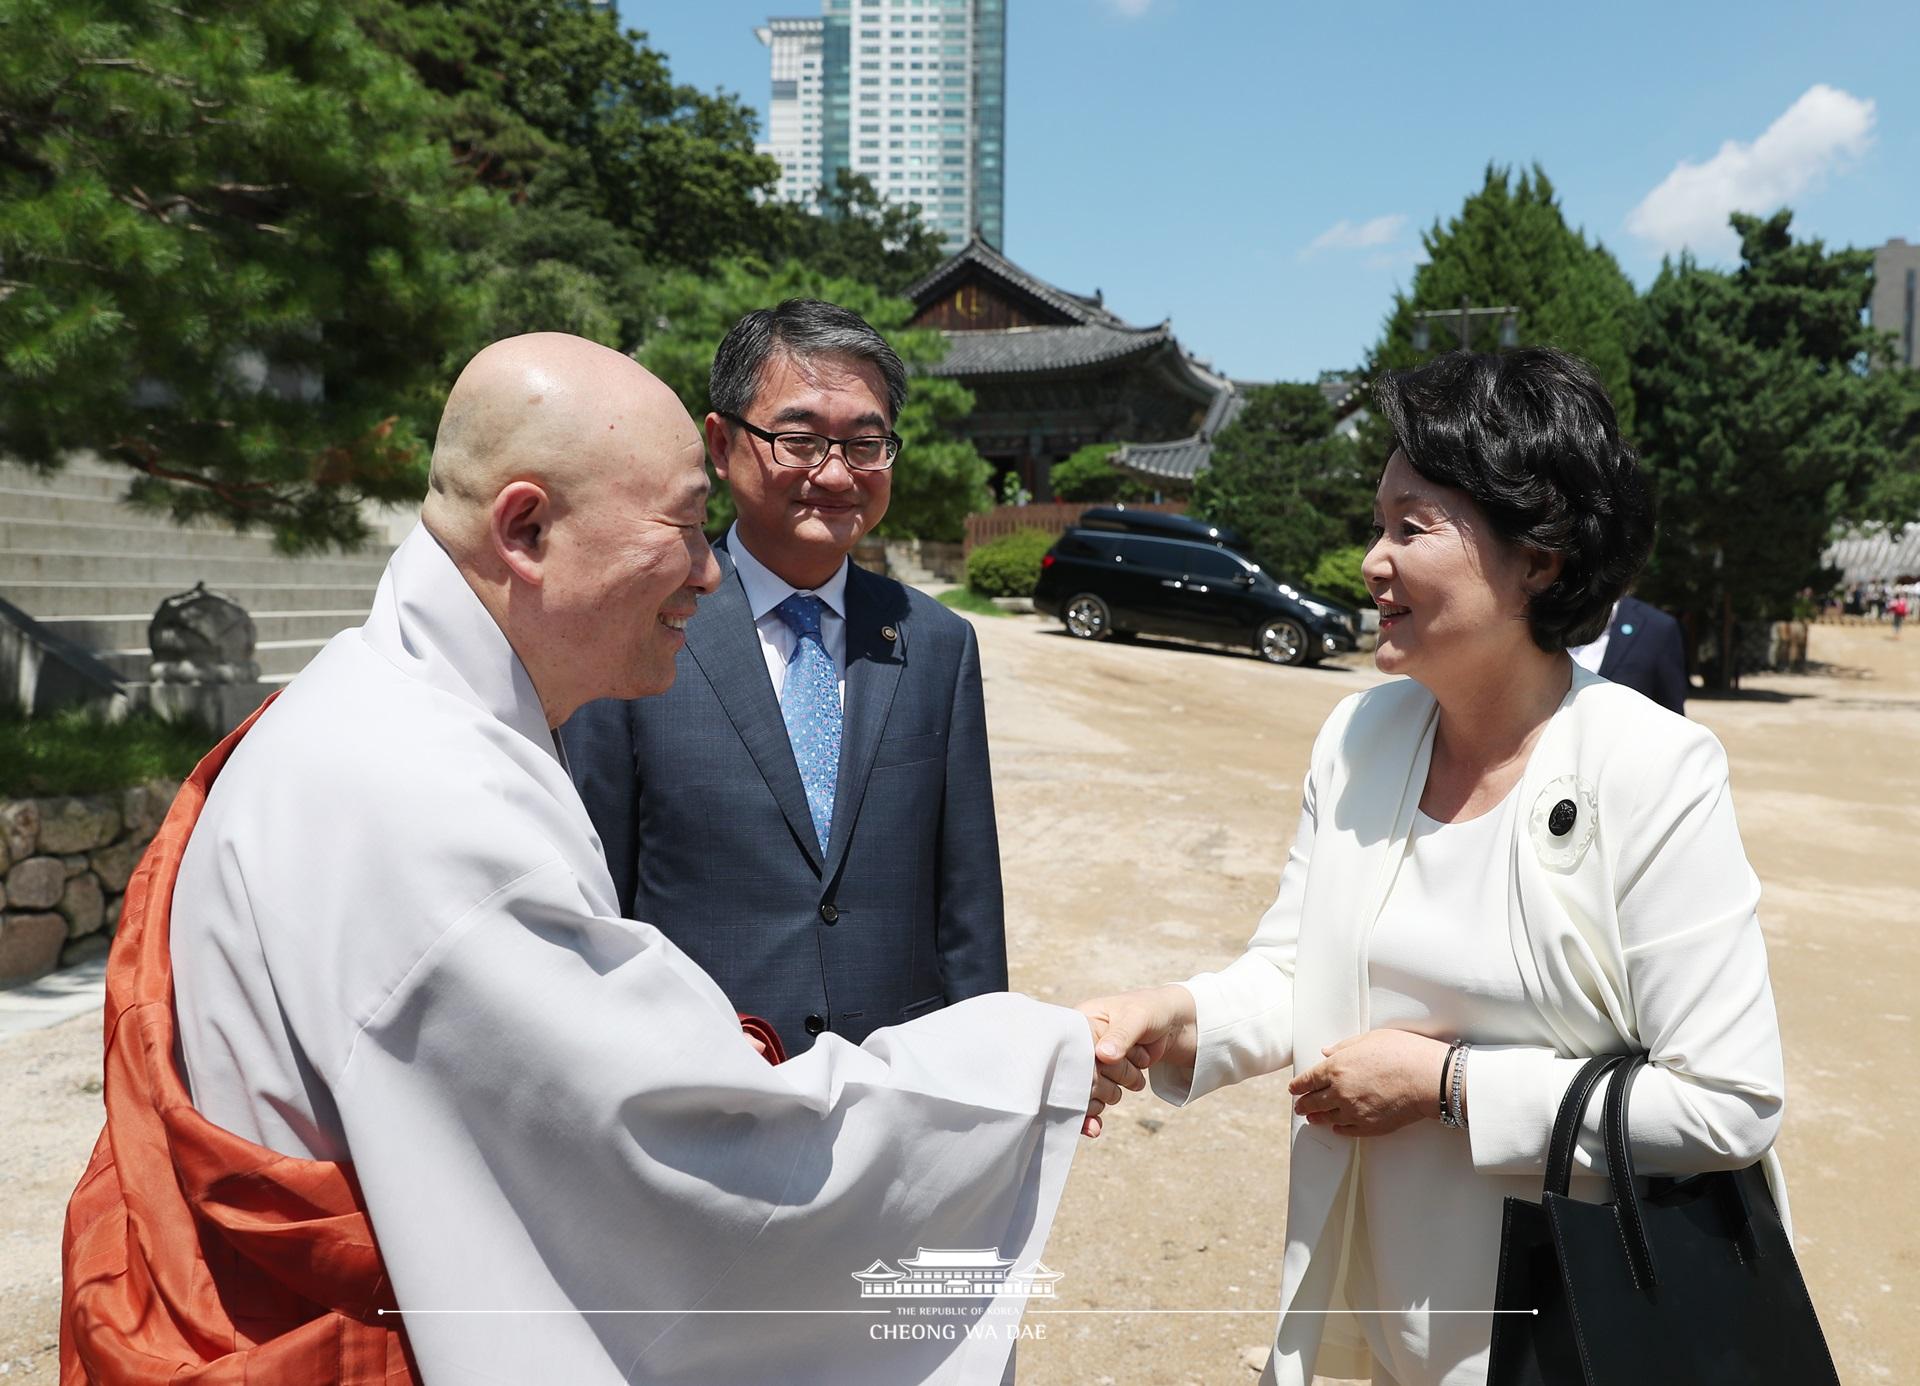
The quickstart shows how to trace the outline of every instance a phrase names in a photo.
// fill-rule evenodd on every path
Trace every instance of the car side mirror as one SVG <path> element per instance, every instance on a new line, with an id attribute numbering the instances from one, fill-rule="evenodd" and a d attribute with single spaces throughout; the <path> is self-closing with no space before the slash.
<path id="1" fill-rule="evenodd" d="M 1254 585 L 1255 579 L 1253 574 L 1242 570 L 1234 579 L 1237 584 L 1249 588 Z"/>

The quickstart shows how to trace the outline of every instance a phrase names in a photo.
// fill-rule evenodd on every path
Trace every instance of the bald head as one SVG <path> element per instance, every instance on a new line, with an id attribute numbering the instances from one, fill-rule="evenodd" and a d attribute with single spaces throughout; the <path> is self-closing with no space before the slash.
<path id="1" fill-rule="evenodd" d="M 703 438 L 672 391 L 630 358 L 583 339 L 562 334 L 531 334 L 494 343 L 468 363 L 449 395 L 434 448 L 431 483 L 421 516 L 506 637 L 531 678 L 553 727 L 588 700 L 658 693 L 671 685 L 685 624 L 701 594 L 712 591 L 720 575 L 704 536 L 708 487 Z"/>
<path id="2" fill-rule="evenodd" d="M 459 559 L 475 558 L 487 542 L 488 512 L 503 488 L 516 481 L 532 481 L 545 488 L 559 505 L 589 503 L 615 472 L 679 465 L 688 449 L 702 447 L 699 434 L 685 408 L 667 386 L 631 358 L 586 339 L 559 333 L 534 333 L 492 343 L 468 362 L 449 394 L 434 445 L 429 492 L 422 511 L 427 526 Z"/>

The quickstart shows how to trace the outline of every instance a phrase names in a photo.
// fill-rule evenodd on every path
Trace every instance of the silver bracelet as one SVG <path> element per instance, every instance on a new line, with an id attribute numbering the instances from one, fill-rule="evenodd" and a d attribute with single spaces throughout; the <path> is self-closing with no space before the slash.
<path id="1" fill-rule="evenodd" d="M 1444 1125 L 1451 1127 L 1459 1125 L 1455 1118 L 1453 1101 L 1451 1095 L 1451 1083 L 1456 1070 L 1460 1053 L 1466 1042 L 1457 1039 L 1449 1043 L 1443 1066 L 1443 1074 L 1439 1097 L 1439 1118 Z"/>
<path id="2" fill-rule="evenodd" d="M 1463 1094 L 1466 1068 L 1471 1045 L 1462 1041 L 1454 1058 L 1451 1076 L 1446 1124 L 1456 1128 L 1465 1128 L 1467 1124 L 1463 1103 Z"/>

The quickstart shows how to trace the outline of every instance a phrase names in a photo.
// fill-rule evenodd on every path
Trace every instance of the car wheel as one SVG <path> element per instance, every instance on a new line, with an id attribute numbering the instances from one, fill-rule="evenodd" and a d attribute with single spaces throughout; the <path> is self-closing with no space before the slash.
<path id="1" fill-rule="evenodd" d="M 1063 623 L 1070 634 L 1080 639 L 1100 640 L 1112 633 L 1111 613 L 1105 601 L 1092 593 L 1081 593 L 1070 598 L 1063 606 Z"/>
<path id="2" fill-rule="evenodd" d="M 1297 621 L 1280 617 L 1262 626 L 1255 640 L 1255 650 L 1264 659 L 1272 663 L 1297 666 L 1308 662 L 1310 648 L 1308 633 Z"/>

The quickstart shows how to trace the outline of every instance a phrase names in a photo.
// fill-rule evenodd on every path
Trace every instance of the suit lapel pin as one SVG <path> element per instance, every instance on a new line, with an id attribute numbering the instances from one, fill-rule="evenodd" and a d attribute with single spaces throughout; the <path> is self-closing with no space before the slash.
<path id="1" fill-rule="evenodd" d="M 1634 626 L 1630 623 L 1622 624 L 1621 631 L 1622 635 L 1631 636 L 1634 631 Z"/>
<path id="2" fill-rule="evenodd" d="M 891 625 L 887 625 L 882 627 L 880 632 L 882 639 L 891 642 L 897 640 L 898 634 L 896 627 Z"/>

